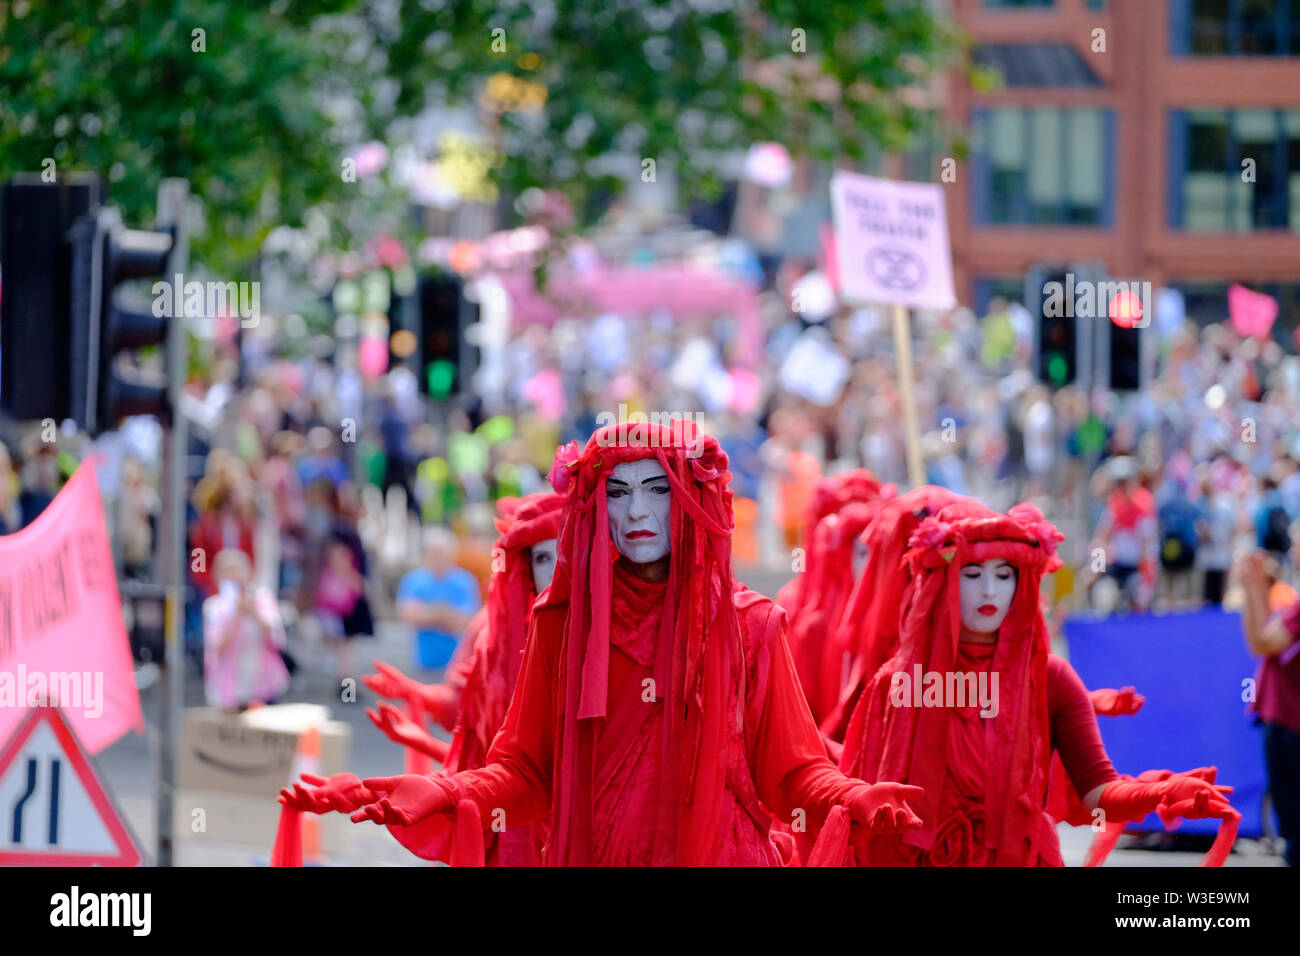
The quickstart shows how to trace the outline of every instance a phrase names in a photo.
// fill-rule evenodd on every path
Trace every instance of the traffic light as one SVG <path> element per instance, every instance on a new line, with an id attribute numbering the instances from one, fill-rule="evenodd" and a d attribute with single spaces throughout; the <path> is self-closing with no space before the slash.
<path id="1" fill-rule="evenodd" d="M 122 284 L 139 279 L 173 279 L 170 268 L 175 240 L 174 232 L 128 229 L 115 209 L 104 209 L 79 221 L 73 228 L 72 315 L 73 416 L 92 435 L 115 428 L 123 417 L 151 414 L 168 423 L 172 414 L 164 373 L 149 374 L 120 366 L 119 355 L 132 350 L 166 343 L 172 308 L 157 316 L 149 298 Z"/>
<path id="2" fill-rule="evenodd" d="M 1132 292 L 1122 291 L 1111 298 L 1108 307 L 1109 316 L 1108 331 L 1108 384 L 1111 389 L 1117 391 L 1138 391 L 1143 383 L 1142 365 L 1142 341 L 1143 326 L 1149 325 L 1142 315 L 1143 305 L 1139 296 Z"/>
<path id="3" fill-rule="evenodd" d="M 117 356 L 128 350 L 165 343 L 170 318 L 154 315 L 149 298 L 140 296 L 138 290 L 123 290 L 124 282 L 166 276 L 169 279 L 181 269 L 174 257 L 177 232 L 125 229 L 116 210 L 101 207 L 98 180 L 94 176 L 74 174 L 48 184 L 39 175 L 20 175 L 4 185 L 0 223 L 0 407 L 16 420 L 72 419 L 93 436 L 115 427 L 121 418 L 135 414 L 153 414 L 168 422 L 171 411 L 165 382 L 159 376 L 150 381 L 140 373 L 117 368 Z M 135 305 L 128 301 L 127 291 L 138 293 Z"/>
<path id="4" fill-rule="evenodd" d="M 52 183 L 43 181 L 39 174 L 18 174 L 5 184 L 0 195 L 0 312 L 0 406 L 11 417 L 20 421 L 61 420 L 73 416 L 72 389 L 75 375 L 69 360 L 73 327 L 71 319 L 71 275 L 74 254 L 67 234 L 75 222 L 99 204 L 99 182 L 92 176 L 69 174 Z"/>
<path id="5" fill-rule="evenodd" d="M 1079 372 L 1079 346 L 1073 298 L 1074 283 L 1069 272 L 1063 269 L 1034 268 L 1027 275 L 1025 305 L 1035 323 L 1035 371 L 1037 379 L 1057 389 L 1075 382 Z"/>
<path id="6" fill-rule="evenodd" d="M 465 388 L 473 371 L 473 361 L 471 348 L 465 337 L 465 329 L 476 320 L 477 306 L 464 297 L 462 279 L 454 275 L 438 274 L 424 277 L 419 285 L 420 328 L 417 348 L 418 358 L 417 378 L 422 392 L 440 400 Z"/>

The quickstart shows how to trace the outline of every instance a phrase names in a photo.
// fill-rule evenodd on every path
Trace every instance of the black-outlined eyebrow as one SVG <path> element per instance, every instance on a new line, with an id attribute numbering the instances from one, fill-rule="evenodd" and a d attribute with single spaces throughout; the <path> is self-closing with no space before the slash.
<path id="1" fill-rule="evenodd" d="M 667 475 L 661 474 L 644 479 L 640 484 L 645 485 L 657 481 L 667 481 Z M 616 479 L 611 476 L 607 480 L 607 485 L 612 484 L 616 484 L 622 487 L 629 487 L 628 483 L 620 479 Z"/>

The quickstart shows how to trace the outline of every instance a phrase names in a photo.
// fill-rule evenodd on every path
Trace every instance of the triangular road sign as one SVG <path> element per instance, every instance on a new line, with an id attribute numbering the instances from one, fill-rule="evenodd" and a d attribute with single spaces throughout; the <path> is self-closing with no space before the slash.
<path id="1" fill-rule="evenodd" d="M 136 866 L 143 856 L 76 736 L 57 707 L 34 708 L 0 750 L 0 865 L 113 866 Z"/>

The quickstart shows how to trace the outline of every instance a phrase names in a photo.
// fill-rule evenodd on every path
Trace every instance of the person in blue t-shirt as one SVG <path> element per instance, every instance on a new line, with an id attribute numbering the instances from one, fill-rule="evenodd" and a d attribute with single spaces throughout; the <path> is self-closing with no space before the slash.
<path id="1" fill-rule="evenodd" d="M 481 605 L 478 582 L 469 570 L 456 566 L 457 538 L 446 528 L 436 527 L 428 530 L 425 537 L 424 564 L 403 577 L 397 593 L 397 616 L 415 630 L 415 658 L 421 668 L 442 668 L 448 663 L 468 622 Z"/>

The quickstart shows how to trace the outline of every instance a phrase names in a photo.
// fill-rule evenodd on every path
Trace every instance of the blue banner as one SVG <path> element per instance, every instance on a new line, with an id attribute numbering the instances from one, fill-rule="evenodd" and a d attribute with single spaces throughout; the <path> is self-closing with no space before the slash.
<path id="1" fill-rule="evenodd" d="M 1117 771 L 1135 776 L 1148 768 L 1184 771 L 1211 764 L 1219 768 L 1217 783 L 1235 787 L 1229 799 L 1243 816 L 1238 835 L 1257 838 L 1261 833 L 1262 800 L 1267 787 L 1261 730 L 1245 707 L 1258 663 L 1246 650 L 1238 614 L 1215 609 L 1188 613 L 1120 616 L 1104 619 L 1072 618 L 1065 625 L 1070 661 L 1089 690 L 1133 685 L 1147 700 L 1136 716 L 1097 717 L 1105 745 Z M 1187 820 L 1179 829 L 1197 834 L 1216 831 L 1218 820 Z M 1163 829 L 1153 814 L 1135 828 L 1147 830 Z"/>

